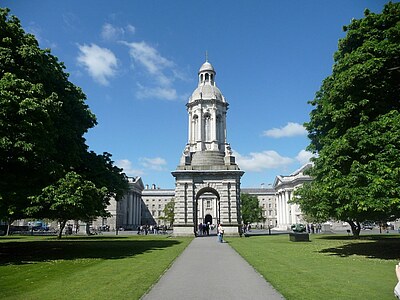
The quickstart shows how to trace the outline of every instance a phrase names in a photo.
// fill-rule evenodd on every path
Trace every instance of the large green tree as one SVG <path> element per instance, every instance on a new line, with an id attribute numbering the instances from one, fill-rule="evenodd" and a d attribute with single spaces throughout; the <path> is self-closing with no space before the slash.
<path id="1" fill-rule="evenodd" d="M 334 56 L 333 73 L 324 80 L 314 100 L 310 102 L 314 107 L 310 115 L 310 121 L 305 124 L 311 141 L 308 149 L 318 154 L 309 173 L 313 178 L 312 182 L 303 186 L 297 193 L 300 197 L 294 199 L 299 204 L 303 212 L 318 219 L 335 218 L 349 223 L 355 236 L 359 235 L 361 222 L 368 220 L 386 220 L 400 216 L 400 40 L 400 3 L 388 3 L 379 15 L 366 10 L 365 17 L 359 20 L 352 20 L 350 25 L 343 27 L 347 35 L 338 42 L 338 49 Z"/>
<path id="2" fill-rule="evenodd" d="M 60 225 L 60 229 L 57 237 L 61 238 L 63 230 L 67 221 L 76 219 L 88 221 L 100 216 L 107 216 L 106 207 L 109 202 L 104 200 L 108 190 L 104 187 L 98 189 L 93 182 L 86 180 L 81 176 L 74 172 L 68 172 L 65 176 L 52 185 L 45 187 L 42 191 L 40 195 L 31 197 L 32 202 L 30 206 L 27 210 L 31 216 L 44 217 L 58 221 Z"/>
<path id="3" fill-rule="evenodd" d="M 120 199 L 127 186 L 125 175 L 113 163 L 109 154 L 98 155 L 89 151 L 83 136 L 90 128 L 96 125 L 96 119 L 85 102 L 86 96 L 80 89 L 69 81 L 64 65 L 47 49 L 40 49 L 37 41 L 33 35 L 25 33 L 17 17 L 9 15 L 9 9 L 0 9 L 0 219 L 14 220 L 25 217 L 30 203 L 29 197 L 41 194 L 43 189 L 54 184 L 67 173 L 73 170 L 94 183 L 97 188 L 107 187 L 106 198 L 112 195 Z"/>
<path id="4" fill-rule="evenodd" d="M 259 205 L 258 197 L 243 193 L 241 195 L 241 209 L 242 219 L 244 224 L 253 223 L 259 222 L 264 220 L 263 216 L 262 215 L 262 209 Z"/>

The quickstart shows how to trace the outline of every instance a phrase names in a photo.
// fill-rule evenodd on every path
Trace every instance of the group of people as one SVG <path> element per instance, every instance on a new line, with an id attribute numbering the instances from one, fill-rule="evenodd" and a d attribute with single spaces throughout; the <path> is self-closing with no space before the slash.
<path id="1" fill-rule="evenodd" d="M 144 225 L 138 226 L 137 230 L 137 234 L 139 235 L 142 234 L 146 235 L 151 234 L 156 234 L 165 233 L 167 228 L 164 225 L 160 226 L 156 225 Z"/>
<path id="2" fill-rule="evenodd" d="M 197 236 L 208 236 L 210 235 L 210 231 L 214 230 L 215 226 L 213 224 L 207 223 L 200 223 L 198 226 Z M 222 243 L 223 241 L 224 230 L 222 226 L 222 224 L 218 224 L 217 229 L 217 231 L 218 241 Z"/>
<path id="3" fill-rule="evenodd" d="M 310 233 L 314 234 L 315 233 L 321 233 L 322 227 L 322 225 L 320 224 L 316 224 L 310 223 L 312 224 L 307 224 L 307 232 Z"/>
<path id="4" fill-rule="evenodd" d="M 210 230 L 212 230 L 214 229 L 214 225 L 209 223 L 200 223 L 198 226 L 198 236 L 205 236 L 205 235 L 209 236 L 210 232 Z"/>

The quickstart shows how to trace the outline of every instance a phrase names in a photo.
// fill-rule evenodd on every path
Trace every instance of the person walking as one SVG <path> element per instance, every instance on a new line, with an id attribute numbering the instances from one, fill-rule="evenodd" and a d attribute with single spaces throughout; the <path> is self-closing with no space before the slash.
<path id="1" fill-rule="evenodd" d="M 221 243 L 223 242 L 223 238 L 224 230 L 222 226 L 222 224 L 218 224 L 218 229 L 217 227 L 218 234 L 217 232 L 218 237 L 218 241 Z"/>
<path id="2" fill-rule="evenodd" d="M 397 278 L 398 282 L 394 289 L 394 293 L 396 298 L 399 299 L 400 299 L 400 263 L 398 263 L 397 265 L 396 263 L 395 271 Z"/>

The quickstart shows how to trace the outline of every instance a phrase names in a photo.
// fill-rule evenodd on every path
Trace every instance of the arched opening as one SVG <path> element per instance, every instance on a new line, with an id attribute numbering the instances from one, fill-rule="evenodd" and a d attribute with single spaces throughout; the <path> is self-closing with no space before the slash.
<path id="1" fill-rule="evenodd" d="M 218 192 L 214 189 L 210 187 L 206 187 L 196 192 L 194 215 L 195 224 L 194 229 L 195 236 L 208 234 L 214 235 L 216 230 L 217 225 L 220 219 L 220 196 Z M 200 228 L 200 224 L 208 225 L 207 232 L 201 232 Z"/>
<path id="2" fill-rule="evenodd" d="M 207 224 L 213 224 L 213 219 L 211 215 L 209 214 L 207 214 L 204 219 L 204 223 Z"/>
<path id="3" fill-rule="evenodd" d="M 205 75 L 205 81 L 208 82 L 209 80 L 209 75 L 207 72 Z"/>

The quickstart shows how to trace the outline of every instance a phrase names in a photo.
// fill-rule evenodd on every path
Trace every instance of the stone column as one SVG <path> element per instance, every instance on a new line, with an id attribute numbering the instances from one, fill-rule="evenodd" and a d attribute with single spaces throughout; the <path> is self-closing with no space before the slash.
<path id="1" fill-rule="evenodd" d="M 289 227 L 290 222 L 289 209 L 288 198 L 289 200 L 288 190 L 285 190 L 284 198 L 285 200 L 284 199 L 285 209 L 285 226 L 288 227 Z"/>
<path id="2" fill-rule="evenodd" d="M 280 203 L 280 195 L 279 190 L 276 194 L 276 211 L 277 223 L 277 227 L 280 227 L 281 223 L 281 217 L 280 212 L 281 214 Z"/>
<path id="3" fill-rule="evenodd" d="M 189 119 L 188 124 L 188 140 L 190 145 L 192 144 L 193 140 L 193 128 L 192 113 L 190 112 L 188 112 L 188 121 Z"/>
<path id="4" fill-rule="evenodd" d="M 132 226 L 133 224 L 133 215 L 134 209 L 133 196 L 134 192 L 133 191 L 129 193 L 128 202 L 129 200 L 129 216 L 128 225 Z"/>

